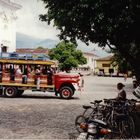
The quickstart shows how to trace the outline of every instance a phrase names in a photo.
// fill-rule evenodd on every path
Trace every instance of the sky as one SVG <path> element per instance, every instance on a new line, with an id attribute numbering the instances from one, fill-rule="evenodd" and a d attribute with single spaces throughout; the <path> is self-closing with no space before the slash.
<path id="1" fill-rule="evenodd" d="M 17 32 L 20 32 L 29 35 L 39 38 L 43 39 L 48 38 L 58 40 L 57 34 L 59 33 L 59 30 L 55 30 L 57 29 L 52 26 L 46 24 L 48 23 L 43 22 L 39 20 L 39 15 L 45 13 L 45 10 L 43 2 L 40 0 L 11 0 L 14 2 L 21 5 L 22 7 L 21 9 L 16 12 L 18 18 L 16 22 L 17 30 Z"/>
<path id="2" fill-rule="evenodd" d="M 21 5 L 22 7 L 21 9 L 16 12 L 18 18 L 16 22 L 16 28 L 17 32 L 19 32 L 28 35 L 38 38 L 43 39 L 47 39 L 58 40 L 60 39 L 56 36 L 59 34 L 59 30 L 58 30 L 54 27 L 51 25 L 47 25 L 47 23 L 39 20 L 39 16 L 40 14 L 44 14 L 46 10 L 45 10 L 43 2 L 40 0 L 10 0 L 16 3 Z M 83 51 L 90 52 L 94 52 L 92 51 L 98 52 L 96 51 L 101 52 L 101 55 L 108 55 L 103 51 L 96 45 L 91 43 L 88 47 L 88 50 L 86 45 L 80 41 L 78 43 L 82 49 Z"/>

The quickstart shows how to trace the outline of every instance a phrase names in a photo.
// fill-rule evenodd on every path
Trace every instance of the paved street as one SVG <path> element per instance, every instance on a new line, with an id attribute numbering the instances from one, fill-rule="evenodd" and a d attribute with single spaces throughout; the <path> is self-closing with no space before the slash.
<path id="1" fill-rule="evenodd" d="M 123 78 L 107 77 L 103 77 L 85 76 L 84 78 L 85 82 L 85 86 L 83 91 L 74 95 L 74 98 L 70 100 L 63 100 L 58 97 L 54 97 L 54 93 L 42 93 L 27 91 L 24 93 L 22 97 L 16 98 L 8 98 L 0 97 L 0 139 L 35 139 L 33 138 L 40 139 L 69 139 L 69 133 L 75 132 L 74 122 L 77 115 L 79 115 L 82 111 L 82 104 L 89 104 L 89 102 L 98 99 L 109 98 L 113 98 L 117 96 L 116 84 L 119 82 L 123 82 L 126 86 L 125 88 L 127 93 L 128 98 L 132 98 L 136 99 L 132 94 L 132 80 L 130 77 L 125 83 Z"/>
<path id="2" fill-rule="evenodd" d="M 98 99 L 109 98 L 113 98 L 117 96 L 117 92 L 118 92 L 116 88 L 116 86 L 118 82 L 122 82 L 125 86 L 125 89 L 127 93 L 127 97 L 130 98 L 135 98 L 133 94 L 132 95 L 133 88 L 132 83 L 133 79 L 132 78 L 128 78 L 127 81 L 123 81 L 125 80 L 121 77 L 120 78 L 112 77 L 98 77 L 86 76 L 85 78 L 84 76 L 85 82 L 85 88 L 83 94 L 85 94 L 81 97 L 83 101 L 84 103 L 85 101 L 85 103 L 90 101 L 91 100 Z"/>

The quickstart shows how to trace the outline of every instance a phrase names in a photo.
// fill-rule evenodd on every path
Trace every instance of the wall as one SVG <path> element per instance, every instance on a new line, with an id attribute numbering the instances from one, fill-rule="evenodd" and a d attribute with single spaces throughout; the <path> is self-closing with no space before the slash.
<path id="1" fill-rule="evenodd" d="M 93 73 L 95 71 L 96 63 L 95 59 L 99 56 L 94 55 L 96 54 L 88 53 L 83 53 L 84 57 L 87 58 L 87 64 L 81 66 L 85 67 L 89 67 L 89 68 Z"/>
<path id="2" fill-rule="evenodd" d="M 99 73 L 99 70 L 102 69 L 104 70 L 104 74 L 107 75 L 111 74 L 109 73 L 109 69 L 113 69 L 114 71 L 114 75 L 116 75 L 118 71 L 118 67 L 116 67 L 118 66 L 114 67 L 111 65 L 111 61 L 109 60 L 98 60 L 97 59 L 96 64 L 97 62 L 96 73 Z"/>
<path id="3" fill-rule="evenodd" d="M 16 16 L 15 14 L 16 10 L 20 8 L 20 6 L 19 5 L 15 5 L 9 1 L 5 0 L 6 1 L 0 0 L 0 50 L 1 52 L 1 47 L 3 46 L 7 46 L 7 52 L 12 52 L 16 50 L 16 28 L 15 26 L 16 22 L 15 22 L 17 17 Z"/>

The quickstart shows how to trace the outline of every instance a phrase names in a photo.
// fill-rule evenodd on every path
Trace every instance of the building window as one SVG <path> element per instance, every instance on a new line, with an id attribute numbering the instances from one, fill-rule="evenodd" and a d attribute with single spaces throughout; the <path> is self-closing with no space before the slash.
<path id="1" fill-rule="evenodd" d="M 98 75 L 100 76 L 104 76 L 104 69 L 99 69 L 99 71 Z"/>
<path id="2" fill-rule="evenodd" d="M 109 69 L 109 73 L 112 74 L 110 73 L 114 73 L 114 69 Z"/>
<path id="3" fill-rule="evenodd" d="M 102 67 L 110 67 L 110 64 L 102 64 Z"/>
<path id="4" fill-rule="evenodd" d="M 1 52 L 7 52 L 7 48 L 9 47 L 6 46 L 2 46 L 1 48 Z"/>

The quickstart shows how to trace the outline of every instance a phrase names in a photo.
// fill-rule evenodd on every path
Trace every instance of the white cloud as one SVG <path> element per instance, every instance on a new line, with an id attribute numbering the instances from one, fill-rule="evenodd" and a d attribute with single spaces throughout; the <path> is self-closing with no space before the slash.
<path id="1" fill-rule="evenodd" d="M 20 4 L 22 7 L 21 9 L 17 11 L 17 14 L 18 18 L 16 22 L 17 28 L 17 32 L 20 32 L 29 35 L 39 38 L 43 38 L 58 39 L 57 34 L 60 32 L 57 30 L 52 26 L 47 25 L 47 23 L 43 22 L 42 23 L 39 19 L 39 15 L 45 12 L 44 6 L 41 0 L 12 0 L 16 3 Z"/>

